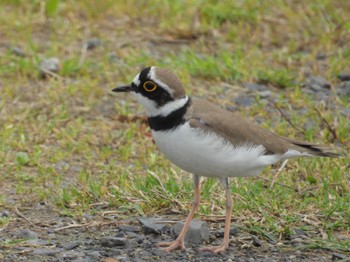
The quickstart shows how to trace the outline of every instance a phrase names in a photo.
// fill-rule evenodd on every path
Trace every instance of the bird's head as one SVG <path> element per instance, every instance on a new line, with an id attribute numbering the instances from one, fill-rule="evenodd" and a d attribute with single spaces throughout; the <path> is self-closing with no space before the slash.
<path id="1" fill-rule="evenodd" d="M 165 116 L 184 105 L 188 101 L 188 97 L 187 97 L 181 81 L 173 72 L 167 69 L 166 69 L 153 66 L 145 68 L 138 74 L 130 84 L 115 88 L 111 91 L 118 92 L 131 92 L 136 98 L 145 108 L 149 117 L 161 115 Z"/>

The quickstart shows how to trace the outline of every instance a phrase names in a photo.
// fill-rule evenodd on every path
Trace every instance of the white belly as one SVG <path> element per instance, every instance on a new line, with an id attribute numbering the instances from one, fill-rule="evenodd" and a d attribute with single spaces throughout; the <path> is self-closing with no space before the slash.
<path id="1" fill-rule="evenodd" d="M 171 131 L 152 131 L 153 137 L 161 152 L 170 160 L 179 167 L 184 170 L 200 176 L 215 177 L 228 177 L 251 176 L 258 175 L 265 166 L 275 163 L 282 158 L 275 155 L 264 155 L 265 148 L 261 145 L 258 146 L 248 145 L 237 147 L 232 146 L 232 144 L 227 142 L 222 138 L 212 133 L 209 134 L 190 127 L 187 123 L 176 129 Z"/>

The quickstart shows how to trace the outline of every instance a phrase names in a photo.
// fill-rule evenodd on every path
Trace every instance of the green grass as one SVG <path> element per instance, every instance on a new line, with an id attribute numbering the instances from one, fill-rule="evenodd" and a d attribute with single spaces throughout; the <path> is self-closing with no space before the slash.
<path id="1" fill-rule="evenodd" d="M 253 119 L 259 116 L 263 121 L 262 126 L 272 129 L 282 135 L 328 144 L 332 137 L 317 113 L 315 107 L 337 132 L 339 145 L 344 152 L 349 152 L 350 118 L 339 111 L 336 107 L 349 107 L 349 97 L 335 97 L 336 110 L 328 108 L 325 103 L 318 103 L 299 86 L 309 74 L 322 76 L 330 81 L 333 89 L 338 85 L 337 74 L 349 69 L 350 23 L 348 19 L 350 8 L 346 1 L 321 0 L 306 5 L 298 1 L 225 1 L 174 1 L 165 3 L 159 0 L 145 1 L 74 1 L 1 1 L 0 5 L 0 192 L 0 208 L 11 208 L 7 201 L 14 194 L 22 196 L 19 205 L 46 200 L 57 206 L 61 212 L 73 216 L 79 216 L 87 210 L 94 212 L 93 207 L 95 203 L 106 203 L 108 208 L 129 215 L 162 215 L 170 210 L 186 214 L 192 201 L 192 181 L 190 176 L 168 162 L 156 149 L 142 115 L 144 110 L 129 96 L 111 94 L 110 90 L 118 84 L 130 82 L 142 66 L 158 65 L 172 68 L 182 79 L 189 93 L 205 97 L 221 105 L 233 105 L 232 99 L 237 93 L 236 87 L 246 82 L 266 83 L 279 97 L 277 106 L 289 113 L 296 130 L 277 112 L 266 112 L 266 102 L 259 101 L 250 108 L 242 108 L 242 114 Z M 335 241 L 335 233 L 349 235 L 350 195 L 348 158 L 336 159 L 307 159 L 291 160 L 270 188 L 277 166 L 266 169 L 262 175 L 267 181 L 259 178 L 235 179 L 231 188 L 234 200 L 233 218 L 246 229 L 262 236 L 271 235 L 278 239 L 287 237 L 295 226 L 311 232 L 325 232 L 328 238 L 313 241 L 308 247 L 345 250 L 350 240 Z M 202 204 L 199 215 L 224 215 L 224 201 L 221 186 L 216 180 L 209 179 L 202 183 Z M 38 68 L 42 59 L 55 56 L 60 59 L 61 70 L 56 77 L 40 78 Z M 93 36 L 102 40 L 102 45 L 83 54 L 82 48 L 85 41 Z M 16 56 L 10 49 L 18 46 L 25 52 L 25 57 Z M 315 123 L 303 133 L 298 131 L 306 124 L 309 118 Z M 12 220 L 2 219 L 0 225 L 7 226 Z M 304 114 L 293 110 L 307 108 Z M 228 84 L 234 88 L 223 87 L 222 83 Z"/>

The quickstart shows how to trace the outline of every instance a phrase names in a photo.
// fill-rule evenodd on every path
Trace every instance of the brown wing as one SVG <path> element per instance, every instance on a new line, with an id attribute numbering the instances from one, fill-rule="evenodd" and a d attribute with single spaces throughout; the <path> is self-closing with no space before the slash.
<path id="1" fill-rule="evenodd" d="M 240 145 L 244 144 L 263 145 L 266 149 L 265 154 L 283 154 L 290 149 L 309 153 L 313 155 L 328 156 L 333 157 L 338 155 L 331 152 L 329 148 L 325 146 L 312 144 L 312 143 L 297 141 L 279 136 L 243 118 L 239 115 L 223 109 L 207 101 L 196 98 L 192 98 L 192 110 L 187 115 L 190 121 L 190 126 L 196 128 L 201 128 L 207 132 L 214 132 L 231 142 L 233 144 Z"/>

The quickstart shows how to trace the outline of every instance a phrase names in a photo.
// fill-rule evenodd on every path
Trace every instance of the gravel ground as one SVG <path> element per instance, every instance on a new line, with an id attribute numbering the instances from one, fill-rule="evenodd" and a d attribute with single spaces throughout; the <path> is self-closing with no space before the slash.
<path id="1" fill-rule="evenodd" d="M 4 246 L 0 257 L 1 261 L 118 261 L 233 261 L 325 261 L 350 259 L 345 255 L 333 251 L 317 250 L 307 250 L 297 249 L 307 238 L 302 230 L 295 229 L 296 234 L 290 239 L 276 242 L 270 239 L 261 238 L 239 229 L 234 226 L 231 230 L 231 242 L 228 251 L 220 255 L 216 255 L 206 252 L 199 252 L 197 248 L 207 244 L 219 244 L 223 234 L 223 223 L 209 223 L 210 233 L 206 244 L 194 244 L 188 242 L 186 251 L 177 251 L 170 253 L 166 253 L 157 247 L 157 242 L 164 240 L 171 240 L 175 238 L 173 221 L 180 220 L 184 217 L 172 216 L 166 217 L 166 222 L 162 224 L 161 229 L 153 231 L 139 222 L 139 217 L 121 221 L 114 215 L 99 216 L 86 215 L 85 221 L 78 222 L 61 215 L 49 205 L 42 203 L 34 208 L 12 211 L 6 210 L 2 212 L 17 218 L 15 222 L 1 231 L 1 242 L 12 243 Z"/>

